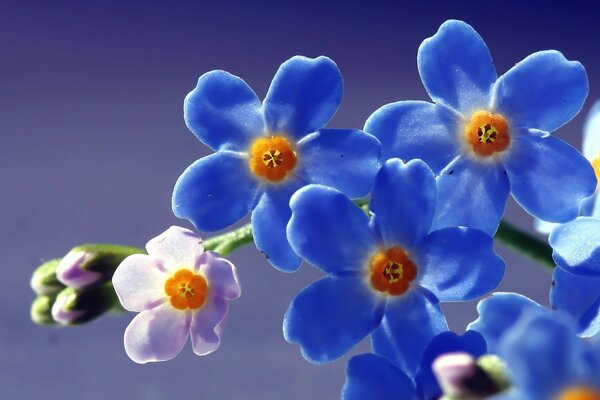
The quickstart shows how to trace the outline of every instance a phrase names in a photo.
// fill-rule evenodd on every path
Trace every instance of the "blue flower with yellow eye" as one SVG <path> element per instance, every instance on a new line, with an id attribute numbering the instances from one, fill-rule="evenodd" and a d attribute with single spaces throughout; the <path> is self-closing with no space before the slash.
<path id="1" fill-rule="evenodd" d="M 433 227 L 437 229 L 450 226 L 467 226 L 481 229 L 491 234 L 495 232 L 503 214 L 509 192 L 524 209 L 535 217 L 552 222 L 566 222 L 578 217 L 581 201 L 594 193 L 596 186 L 594 171 L 582 155 L 569 145 L 549 134 L 568 122 L 580 111 L 588 92 L 588 82 L 586 72 L 580 63 L 567 60 L 561 53 L 551 50 L 534 53 L 517 64 L 502 76 L 498 77 L 486 44 L 472 27 L 461 21 L 452 20 L 444 23 L 433 37 L 426 39 L 419 48 L 417 62 L 422 81 L 434 104 L 421 101 L 403 101 L 386 105 L 375 112 L 366 122 L 364 130 L 380 138 L 385 158 L 422 159 L 439 175 L 437 181 L 439 198 Z"/>
<path id="2" fill-rule="evenodd" d="M 600 101 L 597 101 L 592 107 L 585 121 L 583 133 L 583 154 L 587 160 L 591 163 L 597 178 L 600 182 Z M 597 196 L 597 190 L 595 195 L 584 200 L 580 213 L 581 216 L 587 216 L 600 217 L 600 196 Z M 543 221 L 536 218 L 535 225 L 536 229 L 541 233 L 548 234 L 559 224 Z"/>
<path id="3" fill-rule="evenodd" d="M 443 393 L 433 372 L 432 365 L 435 359 L 444 354 L 460 352 L 468 354 L 476 359 L 486 353 L 486 346 L 485 341 L 481 335 L 473 331 L 467 331 L 464 335 L 460 336 L 452 332 L 443 332 L 435 336 L 423 351 L 417 372 L 415 381 L 399 368 L 395 366 L 393 362 L 379 355 L 373 354 L 364 354 L 352 357 L 347 364 L 346 373 L 346 379 L 342 392 L 341 400 L 360 400 L 364 399 L 393 400 L 427 400 L 440 398 Z"/>
<path id="4" fill-rule="evenodd" d="M 255 244 L 273 266 L 284 271 L 294 271 L 300 266 L 300 259 L 287 243 L 285 229 L 291 214 L 288 203 L 291 196 L 297 189 L 309 183 L 317 183 L 333 187 L 353 198 L 364 196 L 369 192 L 379 165 L 381 148 L 376 138 L 358 130 L 322 129 L 335 113 L 341 101 L 343 84 L 341 75 L 335 63 L 327 57 L 309 58 L 296 56 L 283 63 L 277 72 L 262 104 L 250 87 L 240 78 L 224 71 L 212 71 L 201 76 L 195 89 L 189 93 L 184 102 L 184 116 L 186 124 L 198 139 L 216 152 L 200 159 L 188 167 L 178 179 L 173 192 L 172 206 L 175 216 L 190 220 L 198 230 L 213 231 L 224 229 L 252 212 L 251 218 Z"/>
<path id="5" fill-rule="evenodd" d="M 498 354 L 505 361 L 508 368 L 512 387 L 507 392 L 493 397 L 494 400 L 600 400 L 600 336 L 592 340 L 585 340 L 578 336 L 571 320 L 558 313 L 547 313 L 530 310 L 522 315 L 517 322 L 506 334 L 501 341 Z"/>
<path id="6" fill-rule="evenodd" d="M 319 185 L 310 185 L 298 191 L 291 199 L 292 216 L 287 228 L 288 238 L 293 249 L 305 260 L 325 272 L 326 276 L 303 289 L 291 303 L 284 318 L 284 335 L 287 341 L 298 344 L 305 358 L 313 363 L 324 363 L 341 356 L 370 333 L 375 352 L 391 360 L 409 376 L 414 377 L 423 350 L 435 334 L 448 330 L 438 302 L 471 300 L 489 293 L 500 283 L 504 272 L 504 262 L 494 253 L 492 237 L 482 231 L 463 227 L 451 227 L 439 230 L 431 230 L 436 200 L 435 177 L 430 168 L 420 159 L 405 164 L 397 158 L 385 162 L 376 177 L 369 209 L 374 215 L 371 219 L 345 195 L 334 189 Z"/>

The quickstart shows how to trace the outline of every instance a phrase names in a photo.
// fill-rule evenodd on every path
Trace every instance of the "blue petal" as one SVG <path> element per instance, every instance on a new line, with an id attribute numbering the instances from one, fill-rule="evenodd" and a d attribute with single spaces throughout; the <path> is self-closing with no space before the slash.
<path id="1" fill-rule="evenodd" d="M 588 113 L 584 126 L 583 135 L 583 153 L 588 160 L 594 160 L 600 156 L 600 100 L 597 100 Z"/>
<path id="2" fill-rule="evenodd" d="M 264 102 L 264 115 L 268 129 L 273 133 L 284 133 L 296 139 L 323 128 L 336 112 L 342 99 L 343 85 L 341 74 L 336 64 L 330 59 L 323 56 L 313 59 L 300 56 L 295 56 L 283 63 L 274 77 Z"/>
<path id="3" fill-rule="evenodd" d="M 287 228 L 287 234 L 289 242 L 297 254 L 311 264 L 326 272 L 358 271 L 364 268 L 370 254 L 376 245 L 375 238 L 369 227 L 369 221 L 365 213 L 349 199 L 337 190 L 319 185 L 309 185 L 296 192 L 289 203 L 292 210 L 292 216 Z"/>
<path id="4" fill-rule="evenodd" d="M 433 372 L 432 365 L 437 357 L 444 354 L 456 352 L 468 353 L 476 359 L 485 354 L 487 350 L 486 342 L 480 334 L 474 331 L 467 331 L 461 336 L 451 332 L 443 332 L 434 337 L 425 350 L 418 369 L 416 380 L 418 390 L 424 399 L 437 399 L 441 397 L 443 393 Z"/>
<path id="5" fill-rule="evenodd" d="M 436 191 L 434 174 L 422 160 L 413 160 L 406 164 L 399 159 L 391 159 L 386 162 L 377 174 L 371 200 L 370 209 L 376 216 L 377 226 L 386 246 L 401 245 L 406 248 L 412 248 L 414 244 L 420 241 L 430 230 L 435 209 Z"/>
<path id="6" fill-rule="evenodd" d="M 558 266 L 553 273 L 553 282 L 550 294 L 550 299 L 553 309 L 569 314 L 575 320 L 580 321 L 579 330 L 585 330 L 589 322 L 586 314 L 590 309 L 600 298 L 600 273 L 598 276 L 576 275 Z"/>
<path id="7" fill-rule="evenodd" d="M 424 350 L 427 345 L 435 335 L 448 330 L 447 324 L 443 314 L 440 309 L 438 301 L 432 294 L 421 288 L 417 288 L 409 291 L 401 296 L 389 298 L 381 325 L 373 333 L 371 337 L 374 352 L 389 359 L 409 376 L 414 378 Z"/>
<path id="8" fill-rule="evenodd" d="M 289 200 L 291 196 L 295 191 L 299 184 L 289 186 L 273 185 L 266 188 L 257 205 L 252 213 L 252 227 L 254 242 L 258 250 L 264 255 L 271 265 L 283 272 L 291 272 L 295 271 L 300 267 L 301 259 L 293 250 L 287 241 L 286 232 L 286 227 L 291 216 L 291 210 L 289 206 Z"/>
<path id="9" fill-rule="evenodd" d="M 423 159 L 437 174 L 456 157 L 460 144 L 456 136 L 456 130 L 460 128 L 456 115 L 441 107 L 427 102 L 417 101 L 401 101 L 383 106 L 372 114 L 366 122 L 363 130 L 376 136 L 382 144 L 383 156 L 383 161 L 396 157 L 404 160 Z"/>
<path id="10" fill-rule="evenodd" d="M 231 154 L 218 152 L 198 160 L 188 167 L 178 179 L 175 185 L 172 200 L 172 208 L 175 216 L 191 221 L 197 229 L 207 231 L 214 231 L 226 228 L 248 214 L 256 202 L 259 183 L 250 173 L 247 160 Z"/>
<path id="11" fill-rule="evenodd" d="M 553 249 L 553 257 L 558 265 L 563 267 L 571 272 L 579 274 L 600 275 L 600 219 L 592 217 L 580 217 L 575 220 L 557 227 L 551 234 L 548 241 Z"/>
<path id="12" fill-rule="evenodd" d="M 557 315 L 530 311 L 510 330 L 502 340 L 499 354 L 510 367 L 513 385 L 535 399 L 551 399 L 563 385 L 574 381 L 583 365 L 585 352 L 583 342 L 576 334 L 569 321 L 563 320 Z"/>
<path id="13" fill-rule="evenodd" d="M 467 329 L 476 331 L 483 335 L 486 340 L 489 353 L 496 353 L 500 341 L 504 335 L 515 323 L 520 317 L 522 313 L 532 309 L 537 310 L 545 310 L 544 308 L 532 300 L 522 295 L 514 293 L 500 293 L 498 292 L 485 299 L 480 301 L 477 306 L 477 310 L 479 314 L 479 318 L 467 326 Z"/>
<path id="14" fill-rule="evenodd" d="M 417 59 L 419 72 L 424 85 L 432 99 L 464 113 L 470 113 L 476 108 L 486 108 L 489 104 L 491 88 L 497 77 L 495 69 L 488 49 L 484 41 L 471 26 L 461 21 L 451 20 L 441 25 L 437 33 L 424 41 L 419 48 Z"/>
<path id="15" fill-rule="evenodd" d="M 443 170 L 436 180 L 438 193 L 436 213 L 433 224 L 432 231 L 447 227 L 465 226 L 479 229 L 491 235 L 495 233 L 504 212 L 509 191 L 509 184 L 508 179 L 501 165 L 494 163 L 481 163 L 471 160 L 465 155 L 457 158 Z"/>
<path id="16" fill-rule="evenodd" d="M 388 400 L 417 400 L 414 384 L 409 377 L 383 357 L 373 354 L 363 354 L 351 358 L 347 364 L 346 373 L 346 378 L 341 397 L 342 400 L 363 400 L 367 399 Z"/>
<path id="17" fill-rule="evenodd" d="M 441 302 L 456 301 L 466 301 L 475 299 L 491 292 L 500 284 L 504 275 L 505 265 L 503 260 L 493 251 L 493 239 L 485 233 L 479 230 L 460 227 L 453 227 L 432 232 L 426 237 L 415 252 L 418 253 L 419 277 L 419 283 L 433 293 Z"/>
<path id="18" fill-rule="evenodd" d="M 303 356 L 312 363 L 325 363 L 342 356 L 380 324 L 385 304 L 383 300 L 370 289 L 364 281 L 363 277 L 344 276 L 340 277 L 326 276 L 303 289 L 291 303 L 284 318 L 283 330 L 285 339 L 289 342 L 299 345 Z"/>
<path id="19" fill-rule="evenodd" d="M 568 122 L 579 113 L 588 94 L 588 79 L 584 68 L 579 62 L 567 60 L 560 52 L 553 50 L 536 52 L 527 57 L 512 68 L 498 79 L 494 88 L 496 103 L 496 110 L 505 116 L 512 128 L 533 128 L 548 132 L 552 132 Z"/>
<path id="20" fill-rule="evenodd" d="M 199 78 L 196 88 L 187 95 L 184 102 L 184 117 L 186 124 L 199 140 L 214 150 L 247 151 L 253 139 L 263 134 L 264 128 L 260 100 L 248 85 L 240 78 L 224 71 L 217 70 L 204 74 Z"/>
<path id="21" fill-rule="evenodd" d="M 549 222 L 566 222 L 576 218 L 579 214 L 581 201 L 595 193 L 596 185 L 596 180 L 594 172 L 588 161 L 576 150 L 564 141 L 538 131 L 530 131 L 513 138 L 509 152 L 503 161 L 510 183 L 511 192 L 514 198 L 527 212 L 536 217 Z"/>
<path id="22" fill-rule="evenodd" d="M 594 338 L 600 339 L 600 295 L 597 301 L 592 304 L 579 320 L 579 327 L 583 329 L 579 333 L 580 337 L 591 338 L 596 337 Z M 598 358 L 597 363 L 598 373 L 594 376 L 600 376 L 600 348 L 598 348 L 597 357 Z"/>
<path id="23" fill-rule="evenodd" d="M 376 138 L 359 130 L 325 129 L 305 137 L 299 144 L 299 159 L 301 169 L 300 173 L 307 182 L 321 184 L 334 188 L 352 198 L 362 197 L 369 193 L 379 166 L 381 146 Z"/>

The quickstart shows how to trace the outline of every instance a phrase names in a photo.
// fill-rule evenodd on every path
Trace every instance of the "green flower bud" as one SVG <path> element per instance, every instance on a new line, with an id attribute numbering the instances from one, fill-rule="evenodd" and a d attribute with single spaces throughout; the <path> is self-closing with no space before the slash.
<path id="1" fill-rule="evenodd" d="M 58 294 L 51 309 L 52 318 L 57 322 L 63 325 L 77 325 L 86 323 L 96 318 L 109 311 L 117 302 L 116 294 L 110 282 L 100 286 L 95 286 L 84 289 L 78 289 L 67 287 Z"/>
<path id="2" fill-rule="evenodd" d="M 64 289 L 65 285 L 58 280 L 57 277 L 56 271 L 61 259 L 53 259 L 42 264 L 35 270 L 31 278 L 30 284 L 33 291 L 39 295 L 48 295 L 55 294 Z"/>
<path id="3" fill-rule="evenodd" d="M 33 301 L 30 312 L 31 318 L 34 323 L 44 326 L 49 326 L 57 324 L 52 317 L 51 311 L 56 295 L 40 295 Z"/>

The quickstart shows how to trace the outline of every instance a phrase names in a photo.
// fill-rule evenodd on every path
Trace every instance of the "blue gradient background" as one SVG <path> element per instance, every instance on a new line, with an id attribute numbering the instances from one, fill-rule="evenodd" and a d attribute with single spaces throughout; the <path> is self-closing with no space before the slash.
<path id="1" fill-rule="evenodd" d="M 327 55 L 337 62 L 345 79 L 345 97 L 331 127 L 361 127 L 371 112 L 386 103 L 402 99 L 428 99 L 416 69 L 416 50 L 423 39 L 433 34 L 444 20 L 455 17 L 471 23 L 487 41 L 500 74 L 533 51 L 554 48 L 587 66 L 591 90 L 583 114 L 556 134 L 579 148 L 582 119 L 594 100 L 600 96 L 600 7 L 596 1 L 540 2 L 510 1 L 494 2 L 440 1 L 405 2 L 323 1 L 286 2 L 88 1 L 1 1 L 0 6 L 0 197 L 2 257 L 0 287 L 0 399 L 96 399 L 119 398 L 144 399 L 329 399 L 339 397 L 346 357 L 325 367 L 305 363 L 296 347 L 285 342 L 281 334 L 282 317 L 290 300 L 300 289 L 320 275 L 309 265 L 293 276 L 275 272 L 252 247 L 232 255 L 242 281 L 243 297 L 232 304 L 221 350 L 207 357 L 195 357 L 188 345 L 175 361 L 139 366 L 128 359 L 122 347 L 122 335 L 133 314 L 107 318 L 79 328 L 56 329 L 36 327 L 28 318 L 32 296 L 28 277 L 40 261 L 63 255 L 73 245 L 84 242 L 114 242 L 140 246 L 172 224 L 190 225 L 173 217 L 170 206 L 171 189 L 178 175 L 191 163 L 208 152 L 184 126 L 181 102 L 203 72 L 219 68 L 243 77 L 262 98 L 278 65 L 292 55 Z M 550 274 L 499 247 L 509 266 L 502 289 L 523 292 L 546 304 Z M 452 327 L 459 331 L 476 316 L 475 303 L 445 306 Z M 509 206 L 509 219 L 526 228 L 532 220 L 514 205 Z M 355 351 L 368 351 L 368 344 L 364 341 Z"/>

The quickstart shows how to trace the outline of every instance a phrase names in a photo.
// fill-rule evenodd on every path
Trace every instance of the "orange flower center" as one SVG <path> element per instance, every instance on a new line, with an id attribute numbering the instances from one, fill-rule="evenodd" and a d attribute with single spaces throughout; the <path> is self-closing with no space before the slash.
<path id="1" fill-rule="evenodd" d="M 180 269 L 171 276 L 165 283 L 164 290 L 169 298 L 170 303 L 175 309 L 182 310 L 190 309 L 195 310 L 200 308 L 204 305 L 207 296 L 208 286 L 206 279 L 202 276 L 194 273 L 188 269 Z"/>
<path id="2" fill-rule="evenodd" d="M 473 114 L 469 123 L 465 126 L 464 135 L 466 141 L 470 146 L 474 153 L 480 156 L 487 157 L 492 155 L 497 152 L 502 152 L 509 146 L 510 140 L 508 121 L 501 114 L 492 114 L 487 111 L 480 110 Z"/>
<path id="3" fill-rule="evenodd" d="M 573 387 L 575 388 L 570 388 L 563 392 L 558 396 L 557 400 L 600 400 L 600 393 L 596 390 L 591 389 L 586 387 Z"/>
<path id="4" fill-rule="evenodd" d="M 282 136 L 272 136 L 268 138 L 260 138 L 255 141 L 251 147 L 249 165 L 251 170 L 255 175 L 263 178 L 271 182 L 278 182 L 283 180 L 295 167 L 297 163 L 297 157 L 296 153 L 286 138 Z"/>
<path id="5" fill-rule="evenodd" d="M 410 284 L 415 278 L 417 274 L 417 268 L 404 249 L 400 247 L 396 246 L 387 249 L 378 253 L 371 259 L 370 268 L 370 283 L 375 290 L 392 295 L 400 295 L 406 292 L 409 288 Z"/>

